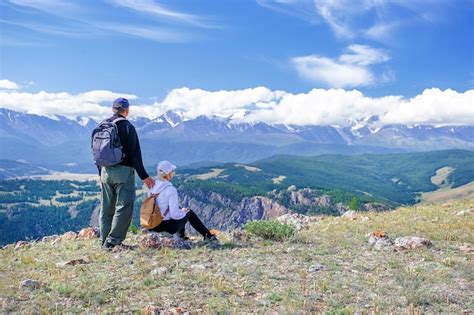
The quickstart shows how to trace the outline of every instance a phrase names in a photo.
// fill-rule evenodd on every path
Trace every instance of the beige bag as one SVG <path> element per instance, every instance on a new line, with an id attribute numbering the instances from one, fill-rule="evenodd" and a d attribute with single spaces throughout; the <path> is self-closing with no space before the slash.
<path id="1" fill-rule="evenodd" d="M 156 199 L 159 194 L 152 194 L 144 200 L 141 206 L 140 211 L 140 223 L 142 227 L 148 229 L 152 229 L 156 227 L 163 221 L 163 217 L 159 208 L 156 203 Z M 168 207 L 163 215 L 166 216 L 169 211 Z"/>

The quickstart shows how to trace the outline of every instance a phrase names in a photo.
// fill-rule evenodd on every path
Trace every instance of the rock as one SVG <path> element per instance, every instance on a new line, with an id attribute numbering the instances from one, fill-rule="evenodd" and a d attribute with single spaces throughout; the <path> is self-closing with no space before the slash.
<path id="1" fill-rule="evenodd" d="M 341 215 L 350 210 L 349 209 L 346 205 L 345 205 L 342 203 L 337 203 L 336 205 L 336 209 L 338 210 Z"/>
<path id="2" fill-rule="evenodd" d="M 37 280 L 27 279 L 20 283 L 20 289 L 27 290 L 36 290 L 40 288 L 41 287 L 41 283 Z"/>
<path id="3" fill-rule="evenodd" d="M 315 202 L 318 206 L 323 207 L 328 207 L 332 205 L 332 200 L 329 196 L 325 195 L 324 195 L 320 197 L 315 199 Z"/>
<path id="4" fill-rule="evenodd" d="M 201 264 L 194 264 L 190 266 L 190 269 L 194 271 L 202 271 L 206 269 L 206 266 Z"/>
<path id="5" fill-rule="evenodd" d="M 455 214 L 458 216 L 465 216 L 472 215 L 474 212 L 474 208 L 470 208 L 462 211 L 460 211 Z"/>
<path id="6" fill-rule="evenodd" d="M 146 315 L 159 315 L 160 313 L 160 309 L 157 307 L 153 305 L 147 305 L 142 311 L 143 314 Z"/>
<path id="7" fill-rule="evenodd" d="M 60 236 L 60 240 L 62 241 L 75 240 L 77 237 L 77 233 L 75 232 L 70 231 L 68 232 L 67 232 Z"/>
<path id="8" fill-rule="evenodd" d="M 325 266 L 319 263 L 317 263 L 312 265 L 308 268 L 308 272 L 313 273 L 324 269 L 325 267 Z"/>
<path id="9" fill-rule="evenodd" d="M 161 267 L 157 268 L 151 271 L 151 275 L 163 275 L 168 272 L 168 268 L 164 267 Z"/>
<path id="10" fill-rule="evenodd" d="M 387 234 L 387 233 L 381 230 L 377 230 L 367 235 L 368 239 L 368 243 L 373 246 L 373 248 L 377 250 L 388 249 L 393 245 L 392 241 Z"/>
<path id="11" fill-rule="evenodd" d="M 67 266 L 73 266 L 81 264 L 86 264 L 90 263 L 86 260 L 81 258 L 82 259 L 75 259 L 67 261 L 57 263 L 56 266 L 56 267 L 63 268 Z"/>
<path id="12" fill-rule="evenodd" d="M 15 243 L 14 249 L 18 249 L 29 246 L 29 243 L 25 241 L 17 241 L 19 242 Z"/>
<path id="13" fill-rule="evenodd" d="M 361 222 L 366 222 L 370 221 L 370 218 L 366 216 L 365 216 L 361 218 Z"/>
<path id="14" fill-rule="evenodd" d="M 193 246 L 192 242 L 179 238 L 177 235 L 172 237 L 163 235 L 164 234 L 154 232 L 150 232 L 143 237 L 140 243 L 141 247 L 145 249 L 159 249 L 165 247 L 175 249 L 191 249 Z M 171 234 L 166 233 L 167 235 Z"/>
<path id="15" fill-rule="evenodd" d="M 311 224 L 318 221 L 320 219 L 317 217 L 313 217 L 300 214 L 296 213 L 288 213 L 276 218 L 279 222 L 292 225 L 298 230 L 305 228 Z"/>
<path id="16" fill-rule="evenodd" d="M 405 236 L 407 237 L 402 237 L 396 238 L 394 243 L 395 247 L 399 248 L 400 249 L 414 249 L 422 247 L 429 247 L 432 245 L 431 241 L 425 238 L 414 236 Z"/>
<path id="17" fill-rule="evenodd" d="M 52 242 L 58 239 L 59 237 L 59 235 L 52 235 L 48 236 L 44 236 L 41 240 L 41 242 Z"/>
<path id="18" fill-rule="evenodd" d="M 78 239 L 89 239 L 98 238 L 100 233 L 99 234 L 99 229 L 97 228 L 88 227 L 80 230 L 77 236 Z"/>
<path id="19" fill-rule="evenodd" d="M 377 203 L 367 203 L 362 205 L 362 209 L 366 211 L 377 212 L 387 211 L 392 210 L 391 208 L 383 204 Z"/>
<path id="20" fill-rule="evenodd" d="M 351 220 L 355 220 L 357 217 L 357 216 L 356 212 L 352 210 L 349 210 L 347 211 L 340 216 Z"/>
<path id="21" fill-rule="evenodd" d="M 474 252 L 474 247 L 473 245 L 468 243 L 465 243 L 458 248 L 462 251 L 470 252 Z"/>

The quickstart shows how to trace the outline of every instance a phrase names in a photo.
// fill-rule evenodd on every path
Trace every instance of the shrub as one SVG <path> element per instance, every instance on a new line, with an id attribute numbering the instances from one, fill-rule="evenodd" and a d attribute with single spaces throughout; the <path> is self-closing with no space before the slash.
<path id="1" fill-rule="evenodd" d="M 295 234 L 296 230 L 293 225 L 285 224 L 275 220 L 264 220 L 260 221 L 252 221 L 245 224 L 244 228 L 247 233 L 267 239 L 276 240 L 281 241 L 287 239 Z"/>

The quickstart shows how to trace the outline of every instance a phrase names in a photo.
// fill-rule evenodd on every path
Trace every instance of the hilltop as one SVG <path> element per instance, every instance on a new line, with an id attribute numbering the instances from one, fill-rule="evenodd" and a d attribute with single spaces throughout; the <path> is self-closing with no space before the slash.
<path id="1" fill-rule="evenodd" d="M 11 245 L 1 250 L 0 261 L 0 304 L 4 312 L 125 312 L 144 311 L 152 313 L 162 310 L 170 312 L 257 312 L 274 311 L 286 313 L 301 312 L 325 312 L 333 314 L 360 312 L 389 313 L 472 313 L 474 309 L 473 301 L 471 260 L 474 241 L 473 228 L 474 200 L 400 208 L 390 212 L 367 212 L 338 217 L 321 216 L 288 240 L 278 241 L 244 236 L 242 232 L 232 231 L 218 235 L 223 245 L 218 249 L 201 244 L 189 250 L 164 248 L 158 250 L 137 248 L 118 252 L 100 251 L 97 239 L 85 240 L 51 240 L 18 245 L 16 249 Z M 368 243 L 367 233 L 373 232 L 383 238 L 386 234 L 392 239 L 413 235 L 427 238 L 432 245 L 413 249 L 402 249 L 391 245 L 378 250 Z M 127 244 L 138 245 L 146 235 L 128 233 Z M 62 263 L 73 260 L 70 266 Z"/>

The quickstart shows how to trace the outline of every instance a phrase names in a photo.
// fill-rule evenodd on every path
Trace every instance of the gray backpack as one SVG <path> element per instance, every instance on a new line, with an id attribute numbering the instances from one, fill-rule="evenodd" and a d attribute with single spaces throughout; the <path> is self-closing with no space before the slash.
<path id="1" fill-rule="evenodd" d="M 91 147 L 94 161 L 95 161 L 96 165 L 103 166 L 111 166 L 116 165 L 122 161 L 124 157 L 122 146 L 118 133 L 118 129 L 116 125 L 116 122 L 127 119 L 119 117 L 113 120 L 108 119 L 103 121 L 93 130 L 92 135 Z"/>

